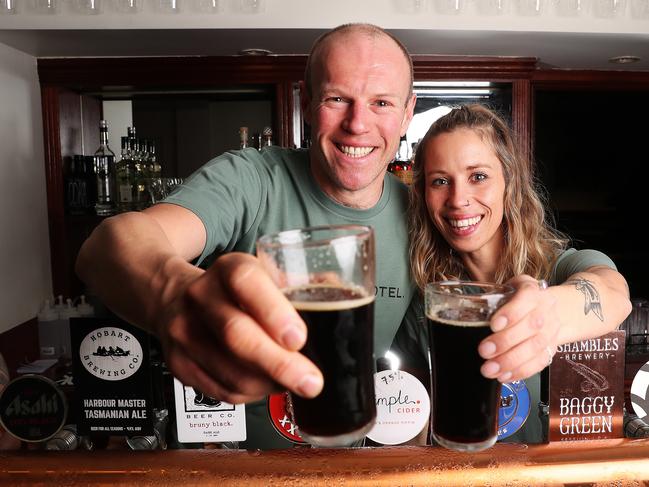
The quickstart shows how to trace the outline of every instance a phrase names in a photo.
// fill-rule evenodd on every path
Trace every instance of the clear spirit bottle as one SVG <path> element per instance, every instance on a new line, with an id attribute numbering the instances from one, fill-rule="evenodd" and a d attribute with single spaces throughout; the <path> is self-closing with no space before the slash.
<path id="1" fill-rule="evenodd" d="M 136 138 L 131 138 L 132 148 L 132 157 L 135 168 L 135 191 L 134 200 L 135 208 L 139 210 L 143 209 L 147 206 L 148 194 L 146 183 L 147 172 L 145 151 L 143 151 L 142 145 L 140 140 Z"/>
<path id="2" fill-rule="evenodd" d="M 97 186 L 97 201 L 95 205 L 95 210 L 97 215 L 104 216 L 114 215 L 116 208 L 117 196 L 116 192 L 115 155 L 108 145 L 108 128 L 106 120 L 100 120 L 100 147 L 95 151 L 94 158 L 94 162 Z"/>
<path id="3" fill-rule="evenodd" d="M 240 149 L 244 149 L 248 147 L 249 146 L 249 142 L 248 127 L 239 127 L 240 147 Z"/>
<path id="4" fill-rule="evenodd" d="M 262 148 L 265 147 L 269 147 L 273 145 L 273 139 L 272 141 L 273 133 L 272 128 L 268 126 L 265 126 L 262 132 L 263 139 L 262 142 Z"/>
<path id="5" fill-rule="evenodd" d="M 155 141 L 151 140 L 149 142 L 148 149 L 149 157 L 151 165 L 152 171 L 152 180 L 160 179 L 162 176 L 162 167 L 157 157 L 156 150 Z"/>
<path id="6" fill-rule="evenodd" d="M 402 136 L 400 142 L 397 154 L 395 160 L 390 163 L 387 170 L 392 173 L 407 185 L 412 184 L 413 178 L 413 162 L 410 156 L 408 144 L 405 136 Z"/>
<path id="7" fill-rule="evenodd" d="M 135 168 L 131 155 L 130 142 L 129 137 L 121 137 L 121 160 L 116 164 L 117 180 L 117 186 L 119 195 L 118 206 L 118 212 L 125 212 L 135 210 L 134 200 L 135 184 L 136 179 Z"/>
<path id="8" fill-rule="evenodd" d="M 154 169 L 154 163 L 149 150 L 150 146 L 148 139 L 144 139 L 140 141 L 141 161 L 142 178 L 140 182 L 143 186 L 141 194 L 140 209 L 144 209 L 152 204 L 151 191 L 151 187 L 153 179 Z"/>

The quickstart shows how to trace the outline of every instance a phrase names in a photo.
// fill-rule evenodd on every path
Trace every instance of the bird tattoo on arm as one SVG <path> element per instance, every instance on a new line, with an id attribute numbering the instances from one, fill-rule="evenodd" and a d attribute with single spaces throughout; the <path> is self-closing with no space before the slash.
<path id="1" fill-rule="evenodd" d="M 585 298 L 584 313 L 586 316 L 591 310 L 602 322 L 604 320 L 600 297 L 598 292 L 592 282 L 582 278 L 576 278 L 567 282 L 575 285 L 576 290 L 581 291 Z"/>

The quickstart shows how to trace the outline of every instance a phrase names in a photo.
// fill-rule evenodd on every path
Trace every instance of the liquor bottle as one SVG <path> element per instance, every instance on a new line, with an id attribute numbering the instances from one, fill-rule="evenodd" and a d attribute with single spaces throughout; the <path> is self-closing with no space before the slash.
<path id="1" fill-rule="evenodd" d="M 86 183 L 86 213 L 90 214 L 95 212 L 95 207 L 97 200 L 97 189 L 95 169 L 94 156 L 90 155 L 88 156 L 83 156 L 84 168 L 84 176 Z"/>
<path id="2" fill-rule="evenodd" d="M 108 145 L 108 128 L 106 120 L 100 120 L 100 147 L 95 151 L 94 158 L 94 162 L 97 186 L 97 201 L 95 205 L 95 210 L 97 215 L 104 216 L 115 214 L 117 198 L 115 179 L 115 155 Z"/>
<path id="3" fill-rule="evenodd" d="M 149 197 L 147 186 L 148 171 L 145 151 L 143 149 L 142 140 L 135 138 L 131 138 L 132 148 L 132 157 L 134 164 L 136 177 L 135 180 L 135 194 L 134 199 L 135 209 L 140 210 L 146 208 Z"/>
<path id="4" fill-rule="evenodd" d="M 152 179 L 160 179 L 162 176 L 162 168 L 160 163 L 157 158 L 155 142 L 156 141 L 150 140 L 148 146 L 148 150 L 150 165 L 152 172 Z"/>
<path id="5" fill-rule="evenodd" d="M 397 154 L 394 161 L 389 164 L 388 171 L 392 173 L 396 176 L 403 182 L 408 185 L 412 184 L 413 176 L 413 171 L 412 173 L 413 166 L 409 151 L 408 143 L 405 136 L 401 136 L 400 142 Z"/>
<path id="6" fill-rule="evenodd" d="M 141 203 L 142 204 L 141 208 L 143 209 L 151 205 L 152 203 L 151 189 L 154 176 L 154 161 L 150 152 L 150 144 L 148 139 L 144 139 L 140 141 L 141 150 L 143 177 L 142 182 L 144 186 Z"/>
<path id="7" fill-rule="evenodd" d="M 75 155 L 69 159 L 69 164 L 65 179 L 66 209 L 69 214 L 73 215 L 77 215 L 85 213 L 88 207 L 87 196 L 87 181 L 85 175 L 85 165 L 84 156 L 80 155 Z"/>
<path id="8" fill-rule="evenodd" d="M 248 127 L 243 126 L 239 128 L 240 145 L 240 149 L 244 149 L 248 147 L 249 146 L 248 133 Z"/>
<path id="9" fill-rule="evenodd" d="M 259 132 L 253 134 L 253 147 L 254 147 L 259 151 L 261 151 L 262 147 L 262 137 L 261 133 L 257 133 Z"/>
<path id="10" fill-rule="evenodd" d="M 135 167 L 131 156 L 130 143 L 129 138 L 123 136 L 121 139 L 121 160 L 116 164 L 117 184 L 119 197 L 118 204 L 118 211 L 121 212 L 131 211 L 135 209 L 134 201 L 135 185 L 136 180 Z"/>
<path id="11" fill-rule="evenodd" d="M 269 147 L 273 145 L 273 143 L 272 139 L 273 135 L 272 128 L 268 126 L 265 126 L 262 133 L 263 134 L 262 147 Z"/>

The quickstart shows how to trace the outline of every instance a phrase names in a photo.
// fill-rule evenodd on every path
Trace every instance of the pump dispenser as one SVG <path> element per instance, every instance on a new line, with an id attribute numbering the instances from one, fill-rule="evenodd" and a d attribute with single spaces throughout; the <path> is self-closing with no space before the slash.
<path id="1" fill-rule="evenodd" d="M 86 296 L 81 294 L 80 298 L 80 302 L 77 306 L 77 310 L 80 317 L 87 317 L 94 316 L 94 307 L 90 304 L 86 302 Z"/>

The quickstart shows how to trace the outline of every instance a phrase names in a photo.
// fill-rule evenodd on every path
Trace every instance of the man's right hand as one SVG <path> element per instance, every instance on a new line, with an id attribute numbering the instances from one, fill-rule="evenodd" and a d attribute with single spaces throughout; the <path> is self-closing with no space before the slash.
<path id="1" fill-rule="evenodd" d="M 241 253 L 229 253 L 217 259 L 213 265 L 185 287 L 170 304 L 169 309 L 160 314 L 155 327 L 162 344 L 168 367 L 184 385 L 196 387 L 209 396 L 232 403 L 240 403 L 254 401 L 274 392 L 288 389 L 304 397 L 313 397 L 321 391 L 323 382 L 322 375 L 315 365 L 299 352 L 306 339 L 306 326 L 293 307 L 276 286 L 255 257 Z"/>
<path id="2" fill-rule="evenodd" d="M 104 220 L 83 244 L 76 263 L 77 274 L 107 307 L 127 321 L 156 334 L 161 341 L 167 364 L 173 374 L 187 386 L 192 386 L 215 398 L 232 403 L 250 402 L 278 390 L 289 390 L 305 397 L 313 397 L 321 391 L 323 380 L 318 368 L 298 351 L 306 340 L 306 327 L 297 313 L 254 256 L 240 253 L 224 254 L 206 272 L 188 263 L 202 253 L 206 237 L 203 223 L 190 211 L 175 205 L 159 204 L 140 212 L 126 213 Z"/>

